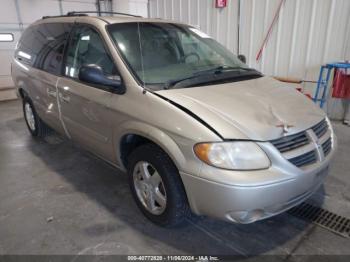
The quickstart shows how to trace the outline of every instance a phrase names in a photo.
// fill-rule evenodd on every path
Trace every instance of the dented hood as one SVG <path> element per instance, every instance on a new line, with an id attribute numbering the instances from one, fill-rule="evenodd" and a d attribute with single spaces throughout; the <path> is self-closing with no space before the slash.
<path id="1" fill-rule="evenodd" d="M 308 98 L 288 85 L 268 77 L 263 77 L 255 79 L 224 84 L 187 88 L 157 91 L 158 94 L 186 108 L 213 128 L 225 139 L 249 139 L 263 141 L 279 138 L 283 135 L 283 125 L 289 126 L 287 135 L 297 133 L 311 127 L 325 118 L 325 113 Z"/>

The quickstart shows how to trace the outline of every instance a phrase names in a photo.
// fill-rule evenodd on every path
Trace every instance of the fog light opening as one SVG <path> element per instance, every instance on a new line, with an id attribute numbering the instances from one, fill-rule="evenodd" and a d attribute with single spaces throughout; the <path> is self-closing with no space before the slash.
<path id="1" fill-rule="evenodd" d="M 244 224 L 252 223 L 263 218 L 265 215 L 266 217 L 265 211 L 260 209 L 256 209 L 258 210 L 244 211 L 238 211 L 229 213 L 229 218 L 235 222 L 239 223 Z"/>

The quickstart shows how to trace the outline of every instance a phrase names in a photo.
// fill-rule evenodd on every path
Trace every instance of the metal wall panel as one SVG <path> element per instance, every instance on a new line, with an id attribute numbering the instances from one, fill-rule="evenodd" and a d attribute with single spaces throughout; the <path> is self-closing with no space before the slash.
<path id="1" fill-rule="evenodd" d="M 128 9 L 127 13 L 129 13 L 142 16 L 144 17 L 148 17 L 148 0 L 129 0 L 126 2 L 129 2 Z M 114 2 L 117 9 L 121 2 L 120 0 L 115 0 Z"/>
<path id="2" fill-rule="evenodd" d="M 64 14 L 70 11 L 96 11 L 96 1 L 92 0 L 78 1 L 65 1 L 63 0 L 62 3 L 63 14 Z"/>
<path id="3" fill-rule="evenodd" d="M 320 64 L 326 62 L 350 59 L 349 35 L 350 26 L 349 22 L 350 12 L 350 1 L 346 0 L 286 0 L 281 10 L 279 18 L 272 31 L 260 61 L 256 62 L 256 56 L 281 0 L 240 0 L 240 38 L 239 45 L 241 53 L 246 55 L 249 65 L 256 68 L 269 75 L 298 77 L 303 79 L 316 80 Z M 170 19 L 187 23 L 199 28 L 216 39 L 236 54 L 238 49 L 237 32 L 239 0 L 229 0 L 226 8 L 221 9 L 215 8 L 215 0 L 150 0 L 150 16 L 154 17 Z"/>
<path id="4" fill-rule="evenodd" d="M 45 15 L 60 15 L 59 5 L 58 1 L 52 1 L 33 0 L 29 1 L 25 0 L 17 0 L 19 8 L 19 10 L 22 22 L 24 25 L 28 25 L 36 20 L 40 19 Z"/>

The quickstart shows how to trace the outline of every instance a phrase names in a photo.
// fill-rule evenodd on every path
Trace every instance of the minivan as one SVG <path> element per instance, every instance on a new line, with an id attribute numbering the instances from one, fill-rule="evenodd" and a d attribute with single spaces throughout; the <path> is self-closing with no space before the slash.
<path id="1" fill-rule="evenodd" d="M 18 95 L 22 100 L 25 121 L 32 136 L 43 137 L 52 129 L 120 169 L 127 172 L 132 195 L 143 214 L 154 223 L 164 226 L 172 226 L 183 222 L 191 213 L 213 217 L 236 223 L 250 223 L 276 215 L 293 207 L 309 198 L 323 183 L 336 147 L 336 139 L 330 122 L 325 113 L 307 97 L 286 84 L 264 75 L 246 64 L 219 43 L 197 28 L 182 23 L 157 19 L 149 19 L 123 14 L 112 16 L 92 16 L 85 13 L 71 12 L 66 15 L 55 17 L 45 17 L 29 26 L 23 33 L 16 47 L 12 67 L 12 76 Z"/>

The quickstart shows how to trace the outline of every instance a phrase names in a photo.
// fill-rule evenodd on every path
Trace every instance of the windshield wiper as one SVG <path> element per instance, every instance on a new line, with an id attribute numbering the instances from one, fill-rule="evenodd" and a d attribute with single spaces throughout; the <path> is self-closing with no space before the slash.
<path id="1" fill-rule="evenodd" d="M 202 75 L 208 73 L 220 74 L 220 73 L 228 71 L 240 70 L 247 71 L 256 71 L 255 69 L 240 67 L 234 67 L 226 65 L 222 65 L 211 68 L 195 72 L 193 75 Z"/>
<path id="2" fill-rule="evenodd" d="M 185 81 L 191 79 L 196 78 L 199 76 L 197 75 L 192 75 L 192 76 L 181 78 L 173 79 L 169 80 L 166 82 L 165 83 L 163 88 L 165 89 L 169 89 L 177 84 L 177 83 Z"/>
<path id="3" fill-rule="evenodd" d="M 244 71 L 256 71 L 255 69 L 239 67 L 234 67 L 225 65 L 221 65 L 212 68 L 198 71 L 189 76 L 182 78 L 172 79 L 167 81 L 164 86 L 164 89 L 168 89 L 172 87 L 181 82 L 204 76 L 212 75 L 214 77 L 224 72 L 243 70 Z"/>

